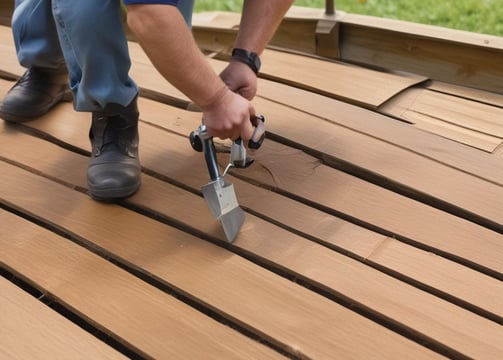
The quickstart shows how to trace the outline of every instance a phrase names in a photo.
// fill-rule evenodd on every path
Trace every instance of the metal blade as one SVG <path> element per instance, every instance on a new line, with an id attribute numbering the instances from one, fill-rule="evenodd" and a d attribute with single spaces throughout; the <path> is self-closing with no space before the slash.
<path id="1" fill-rule="evenodd" d="M 229 212 L 225 214 L 223 214 L 220 218 L 221 223 L 228 242 L 233 242 L 240 230 L 244 222 L 245 214 L 243 210 L 238 206 Z"/>
<path id="2" fill-rule="evenodd" d="M 212 215 L 215 219 L 219 219 L 221 222 L 228 241 L 232 242 L 239 231 L 244 221 L 244 213 L 240 207 L 239 207 L 233 185 L 226 181 L 224 177 L 219 177 L 218 179 L 207 184 L 202 187 L 202 191 L 203 195 L 206 200 Z"/>

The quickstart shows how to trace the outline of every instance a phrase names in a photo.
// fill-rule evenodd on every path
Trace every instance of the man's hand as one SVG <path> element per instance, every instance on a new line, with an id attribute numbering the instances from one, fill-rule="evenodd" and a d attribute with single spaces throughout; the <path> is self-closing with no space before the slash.
<path id="1" fill-rule="evenodd" d="M 202 108 L 203 114 L 203 122 L 207 128 L 210 135 L 224 139 L 228 138 L 235 140 L 240 137 L 247 142 L 253 135 L 254 130 L 250 120 L 255 116 L 255 110 L 252 104 L 246 99 L 240 95 L 231 91 L 228 87 L 224 87 L 221 94 L 210 104 Z"/>
<path id="2" fill-rule="evenodd" d="M 221 79 L 223 80 L 230 90 L 239 94 L 245 98 L 251 101 L 256 94 L 257 88 L 257 77 L 255 73 L 250 69 L 248 65 L 231 59 L 230 63 L 227 66 L 220 74 Z"/>

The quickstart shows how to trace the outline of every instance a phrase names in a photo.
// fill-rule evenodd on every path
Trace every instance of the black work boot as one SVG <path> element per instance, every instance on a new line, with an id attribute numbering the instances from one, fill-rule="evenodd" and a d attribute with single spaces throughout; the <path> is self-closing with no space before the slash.
<path id="1" fill-rule="evenodd" d="M 10 122 L 25 122 L 41 116 L 48 112 L 53 106 L 62 101 L 72 101 L 72 96 L 68 84 L 68 75 L 67 71 L 64 67 L 60 70 L 55 70 L 33 67 L 26 71 L 5 96 L 0 106 L 0 118 Z"/>
<path id="2" fill-rule="evenodd" d="M 137 97 L 126 107 L 116 104 L 108 104 L 103 111 L 92 113 L 92 123 L 89 135 L 92 147 L 92 153 L 87 172 L 87 179 L 90 196 L 97 200 L 110 201 L 127 197 L 135 193 L 140 185 L 141 166 L 139 161 L 138 152 L 139 137 L 138 132 L 138 123 L 139 115 L 137 105 Z"/>

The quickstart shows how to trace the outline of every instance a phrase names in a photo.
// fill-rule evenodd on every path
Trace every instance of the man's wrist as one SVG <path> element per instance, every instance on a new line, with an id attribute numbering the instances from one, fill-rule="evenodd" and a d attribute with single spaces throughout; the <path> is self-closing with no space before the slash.
<path id="1" fill-rule="evenodd" d="M 261 63 L 259 56 L 256 53 L 242 49 L 238 48 L 233 48 L 231 58 L 234 60 L 241 62 L 249 66 L 252 70 L 256 74 L 260 71 Z"/>

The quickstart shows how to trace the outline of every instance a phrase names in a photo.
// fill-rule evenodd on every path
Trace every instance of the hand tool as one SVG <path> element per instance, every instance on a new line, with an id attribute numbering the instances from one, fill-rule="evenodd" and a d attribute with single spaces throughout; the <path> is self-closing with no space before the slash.
<path id="1" fill-rule="evenodd" d="M 201 188 L 204 197 L 208 204 L 211 213 L 214 218 L 220 220 L 228 242 L 233 242 L 239 232 L 244 221 L 244 213 L 238 203 L 232 183 L 228 182 L 225 177 L 228 171 L 231 167 L 242 168 L 248 167 L 254 160 L 246 156 L 246 148 L 241 138 L 236 139 L 232 142 L 230 154 L 230 160 L 222 174 L 220 173 L 213 138 L 208 132 L 206 127 L 203 123 L 194 131 L 190 132 L 189 139 L 193 149 L 199 152 L 204 152 L 204 156 L 210 177 L 210 182 Z M 258 115 L 251 120 L 255 129 L 252 138 L 248 142 L 248 148 L 252 150 L 259 149 L 265 137 L 265 127 L 264 123 L 265 119 L 262 115 Z"/>

